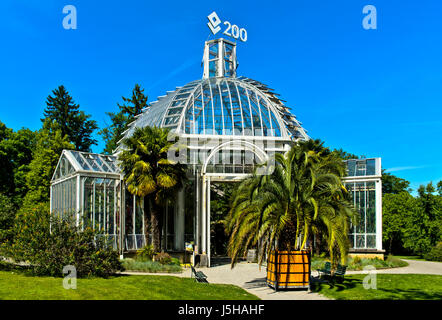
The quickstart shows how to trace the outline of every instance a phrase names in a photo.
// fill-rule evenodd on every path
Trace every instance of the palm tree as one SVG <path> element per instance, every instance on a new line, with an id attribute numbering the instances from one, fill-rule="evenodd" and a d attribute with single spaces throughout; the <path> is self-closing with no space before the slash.
<path id="1" fill-rule="evenodd" d="M 119 156 L 127 187 L 129 192 L 147 200 L 151 215 L 151 222 L 152 242 L 155 252 L 160 251 L 160 232 L 161 214 L 166 203 L 176 197 L 176 192 L 182 187 L 186 176 L 185 166 L 168 159 L 168 152 L 176 142 L 168 140 L 169 130 L 155 127 L 136 128 L 132 136 L 123 140 L 124 149 Z"/>
<path id="2" fill-rule="evenodd" d="M 272 174 L 259 176 L 254 175 L 242 182 L 233 194 L 232 201 L 232 206 L 228 216 L 227 229 L 231 234 L 228 247 L 233 266 L 238 257 L 243 256 L 248 248 L 258 246 L 259 263 L 262 263 L 264 256 L 274 249 L 285 250 L 298 250 L 306 247 L 307 243 L 315 233 L 325 232 L 324 237 L 328 244 L 331 258 L 335 259 L 335 250 L 340 256 L 343 262 L 348 250 L 348 232 L 350 220 L 354 219 L 356 211 L 352 208 L 347 191 L 343 185 L 341 178 L 345 175 L 345 167 L 340 158 L 335 154 L 326 149 L 319 140 L 309 140 L 292 147 L 286 154 L 275 154 L 276 165 Z"/>

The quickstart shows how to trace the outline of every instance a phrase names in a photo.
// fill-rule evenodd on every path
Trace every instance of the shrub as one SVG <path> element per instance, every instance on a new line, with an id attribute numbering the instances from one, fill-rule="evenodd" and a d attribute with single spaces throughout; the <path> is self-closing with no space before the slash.
<path id="1" fill-rule="evenodd" d="M 12 232 L 11 230 L 14 224 L 14 220 L 16 212 L 16 209 L 12 201 L 7 197 L 0 193 L 0 244 L 3 244 L 11 240 L 12 236 Z"/>
<path id="2" fill-rule="evenodd" d="M 159 263 L 163 265 L 170 264 L 171 264 L 172 260 L 172 259 L 168 253 L 160 252 L 162 253 L 158 253 L 155 257 L 155 260 L 159 262 Z"/>
<path id="3" fill-rule="evenodd" d="M 391 255 L 388 255 L 387 259 L 384 261 L 386 262 L 388 267 L 390 268 L 399 267 L 404 267 L 409 265 L 407 262 L 400 259 Z"/>
<path id="4" fill-rule="evenodd" d="M 122 265 L 126 271 L 135 271 L 155 273 L 161 272 L 172 273 L 178 273 L 182 271 L 181 266 L 173 264 L 164 265 L 156 261 L 140 261 L 128 258 L 127 258 L 122 261 Z"/>
<path id="5" fill-rule="evenodd" d="M 172 265 L 176 265 L 181 266 L 181 261 L 177 258 L 173 258 L 172 256 L 171 261 L 170 265 L 171 264 Z"/>
<path id="6" fill-rule="evenodd" d="M 137 251 L 137 255 L 136 256 L 138 261 L 152 261 L 154 254 L 155 256 L 155 252 L 153 246 L 153 245 L 149 244 L 151 245 L 147 245 Z"/>
<path id="7" fill-rule="evenodd" d="M 39 253 L 46 250 L 46 246 L 49 241 L 50 236 L 49 229 L 50 225 L 49 204 L 41 203 L 31 208 L 25 207 L 19 210 L 14 220 L 14 226 L 11 230 L 11 237 L 4 247 L 4 254 L 12 258 L 17 261 L 32 262 Z"/>
<path id="8" fill-rule="evenodd" d="M 438 242 L 437 245 L 432 248 L 424 257 L 426 260 L 442 262 L 442 242 Z"/>
<path id="9" fill-rule="evenodd" d="M 14 237 L 10 252 L 15 261 L 28 261 L 31 265 L 34 273 L 40 275 L 63 276 L 62 270 L 65 265 L 75 265 L 78 277 L 91 276 L 99 276 L 106 277 L 122 269 L 118 257 L 118 253 L 106 244 L 106 238 L 99 235 L 89 227 L 82 232 L 71 219 L 62 220 L 58 218 L 50 219 L 48 210 L 41 206 L 37 206 L 34 210 L 24 210 L 17 215 L 14 230 Z M 52 227 L 49 233 L 49 223 Z"/>
<path id="10" fill-rule="evenodd" d="M 353 264 L 361 264 L 361 258 L 358 256 L 353 257 L 353 261 L 352 259 Z"/>

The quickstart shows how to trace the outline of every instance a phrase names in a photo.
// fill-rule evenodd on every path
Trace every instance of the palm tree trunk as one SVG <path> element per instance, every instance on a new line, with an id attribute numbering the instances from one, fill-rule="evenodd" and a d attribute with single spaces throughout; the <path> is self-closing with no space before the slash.
<path id="1" fill-rule="evenodd" d="M 154 202 L 154 201 L 151 200 L 151 222 L 152 242 L 153 248 L 155 252 L 160 252 L 160 232 L 159 209 Z"/>
<path id="2" fill-rule="evenodd" d="M 315 247 L 316 255 L 319 256 L 320 254 L 320 249 L 321 241 L 320 236 L 319 234 L 315 236 Z"/>
<path id="3" fill-rule="evenodd" d="M 148 245 L 149 243 L 149 228 L 150 224 L 148 218 L 148 213 L 151 212 L 151 208 L 150 203 L 147 197 L 145 197 L 144 200 L 144 205 L 143 209 L 144 217 L 144 230 L 145 245 Z"/>

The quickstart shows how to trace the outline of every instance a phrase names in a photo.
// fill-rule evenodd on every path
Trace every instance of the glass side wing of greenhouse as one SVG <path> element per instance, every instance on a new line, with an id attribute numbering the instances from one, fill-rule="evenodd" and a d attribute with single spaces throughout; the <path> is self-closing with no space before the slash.
<path id="1" fill-rule="evenodd" d="M 381 178 L 381 158 L 374 158 L 370 159 L 354 159 L 345 161 L 347 168 L 347 175 L 344 180 L 346 188 L 351 193 L 353 204 L 359 214 L 358 220 L 356 224 L 351 226 L 349 237 L 350 239 L 350 245 L 353 250 L 381 250 L 382 246 L 382 204 L 381 199 L 382 195 Z"/>
<path id="2" fill-rule="evenodd" d="M 118 247 L 118 238 L 122 204 L 122 179 L 119 168 L 116 162 L 116 157 L 112 156 L 68 150 L 64 150 L 60 158 L 53 176 L 50 189 L 51 195 L 50 209 L 52 214 L 61 218 L 71 217 L 79 227 L 84 228 L 91 227 L 107 237 L 109 242 L 116 248 Z"/>

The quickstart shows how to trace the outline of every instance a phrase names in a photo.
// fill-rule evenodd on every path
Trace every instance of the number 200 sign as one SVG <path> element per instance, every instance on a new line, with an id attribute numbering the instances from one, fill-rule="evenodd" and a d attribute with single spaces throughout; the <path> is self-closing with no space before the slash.
<path id="1" fill-rule="evenodd" d="M 224 21 L 224 25 L 227 25 L 227 27 L 224 31 L 223 34 L 236 39 L 240 39 L 241 41 L 246 42 L 247 40 L 247 33 L 246 29 L 242 28 L 240 28 L 236 25 L 232 25 L 229 21 Z M 221 27 L 219 26 L 222 22 L 216 13 L 217 12 L 213 12 L 207 17 L 209 21 L 207 24 L 209 28 L 214 35 L 220 31 Z"/>

